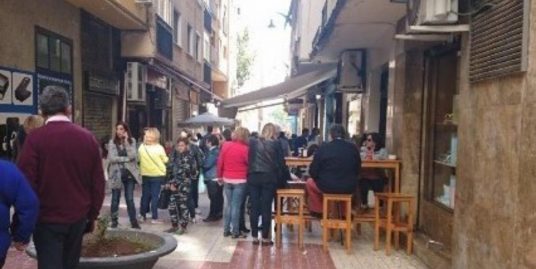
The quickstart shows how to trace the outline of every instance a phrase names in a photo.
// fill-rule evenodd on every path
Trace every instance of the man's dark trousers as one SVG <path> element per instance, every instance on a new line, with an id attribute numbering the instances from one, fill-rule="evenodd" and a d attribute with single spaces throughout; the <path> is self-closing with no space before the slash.
<path id="1" fill-rule="evenodd" d="M 37 253 L 38 259 L 38 269 L 75 269 L 78 265 L 81 252 L 81 247 L 83 235 L 87 225 L 87 220 L 84 219 L 72 224 L 53 224 L 37 223 L 33 238 Z"/>
<path id="2" fill-rule="evenodd" d="M 210 201 L 210 208 L 209 215 L 207 216 L 214 218 L 221 218 L 223 213 L 224 200 L 223 193 L 223 186 L 218 183 L 219 182 L 212 180 L 208 180 L 210 181 L 205 181 L 206 187 L 207 185 L 207 190 Z"/>

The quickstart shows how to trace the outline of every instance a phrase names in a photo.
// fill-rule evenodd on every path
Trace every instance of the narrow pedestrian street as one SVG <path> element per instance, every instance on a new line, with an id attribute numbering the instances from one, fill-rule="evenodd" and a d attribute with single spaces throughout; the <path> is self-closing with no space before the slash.
<path id="1" fill-rule="evenodd" d="M 370 268 L 381 269 L 427 269 L 415 256 L 408 256 L 404 250 L 395 251 L 390 256 L 386 256 L 383 248 L 378 251 L 373 251 L 373 232 L 370 226 L 363 226 L 363 233 L 358 238 L 354 239 L 352 253 L 348 254 L 338 241 L 331 242 L 328 253 L 322 251 L 321 232 L 318 221 L 313 223 L 313 233 L 305 232 L 305 250 L 300 250 L 296 243 L 296 233 L 284 228 L 282 248 L 258 246 L 253 245 L 250 238 L 237 240 L 223 237 L 223 225 L 221 221 L 206 224 L 200 220 L 195 224 L 191 224 L 188 228 L 188 232 L 183 235 L 174 235 L 178 242 L 177 249 L 172 253 L 160 259 L 153 269 L 227 269 L 240 268 L 257 269 L 280 268 L 305 269 L 366 269 Z M 38 267 L 36 262 L 23 253 L 10 249 L 4 269 L 33 269 Z M 162 224 L 150 224 L 149 222 L 141 224 L 143 230 L 157 232 L 161 232 L 169 227 L 169 218 L 166 210 L 159 210 L 159 218 L 166 222 Z M 125 202 L 121 200 L 119 228 L 129 227 Z M 200 204 L 201 216 L 204 216 L 208 209 L 208 200 L 206 194 L 200 194 Z M 107 195 L 101 214 L 109 214 L 110 195 Z M 136 193 L 135 201 L 139 201 L 139 192 Z"/>

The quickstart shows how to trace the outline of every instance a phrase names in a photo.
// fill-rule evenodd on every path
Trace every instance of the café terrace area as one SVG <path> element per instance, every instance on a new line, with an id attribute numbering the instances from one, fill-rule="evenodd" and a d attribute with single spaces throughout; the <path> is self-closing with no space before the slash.
<path id="1" fill-rule="evenodd" d="M 253 245 L 251 237 L 243 239 L 232 239 L 228 237 L 223 237 L 223 221 L 205 223 L 200 220 L 194 224 L 190 225 L 186 234 L 174 236 L 178 243 L 176 250 L 160 259 L 154 268 L 161 269 L 183 268 L 188 269 L 252 268 L 293 268 L 297 269 L 314 268 L 324 269 L 337 268 L 365 268 L 394 269 L 404 268 L 413 269 L 422 269 L 427 268 L 420 260 L 413 255 L 408 255 L 403 247 L 399 250 L 393 250 L 389 256 L 385 254 L 385 237 L 382 235 L 379 251 L 374 251 L 374 234 L 373 225 L 362 225 L 360 235 L 356 229 L 352 229 L 352 246 L 349 253 L 341 243 L 339 232 L 334 233 L 334 238 L 329 242 L 327 252 L 322 249 L 322 228 L 320 224 L 320 220 L 312 219 L 311 231 L 304 230 L 304 245 L 302 249 L 298 244 L 298 227 L 283 226 L 282 243 L 281 247 Z M 12 249 L 8 254 L 5 268 L 28 269 L 37 268 L 37 262 L 24 254 Z M 163 224 L 140 223 L 143 231 L 162 232 L 170 226 L 167 210 L 159 210 Z M 125 203 L 121 200 L 120 211 L 119 228 L 128 228 L 128 216 Z M 199 208 L 203 217 L 208 213 L 209 202 L 206 194 L 201 194 Z M 109 214 L 110 195 L 107 195 L 101 214 Z M 136 191 L 135 200 L 139 199 L 140 192 Z"/>

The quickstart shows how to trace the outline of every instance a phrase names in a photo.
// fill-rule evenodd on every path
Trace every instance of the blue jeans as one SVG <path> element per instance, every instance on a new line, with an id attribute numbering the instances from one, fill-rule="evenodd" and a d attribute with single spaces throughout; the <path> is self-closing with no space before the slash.
<path id="1" fill-rule="evenodd" d="M 224 183 L 224 191 L 226 199 L 226 205 L 224 211 L 224 232 L 230 232 L 232 227 L 232 234 L 238 235 L 240 231 L 239 228 L 240 208 L 243 201 L 243 197 L 245 193 L 246 187 L 246 183 L 234 184 Z"/>
<path id="2" fill-rule="evenodd" d="M 127 179 L 129 180 L 123 181 L 123 185 L 125 193 L 125 198 L 127 206 L 128 215 L 131 223 L 136 223 L 136 211 L 133 199 L 133 194 L 136 182 L 136 181 L 132 179 Z M 120 198 L 121 194 L 121 189 L 112 189 L 111 210 L 112 221 L 117 222 L 119 211 Z"/>
<path id="3" fill-rule="evenodd" d="M 142 193 L 140 211 L 140 213 L 144 218 L 149 210 L 149 205 L 152 215 L 152 219 L 154 220 L 158 219 L 158 201 L 161 188 L 164 182 L 164 176 L 160 177 L 153 177 L 143 176 L 142 189 Z"/>

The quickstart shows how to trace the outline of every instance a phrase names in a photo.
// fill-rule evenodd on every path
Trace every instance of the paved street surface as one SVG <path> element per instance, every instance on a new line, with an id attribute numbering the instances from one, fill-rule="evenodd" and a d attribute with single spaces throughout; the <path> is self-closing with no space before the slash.
<path id="1" fill-rule="evenodd" d="M 414 256 L 409 256 L 402 250 L 393 252 L 391 256 L 386 256 L 383 251 L 373 251 L 373 237 L 372 230 L 368 225 L 363 226 L 363 233 L 352 241 L 353 249 L 351 255 L 347 254 L 340 242 L 331 241 L 328 253 L 322 251 L 320 226 L 318 222 L 313 224 L 313 233 L 305 232 L 305 250 L 300 250 L 297 246 L 297 234 L 284 228 L 283 244 L 282 248 L 255 246 L 251 244 L 251 238 L 237 240 L 223 237 L 222 221 L 208 224 L 201 221 L 202 216 L 196 224 L 190 225 L 186 234 L 179 236 L 175 236 L 178 242 L 178 247 L 173 253 L 159 260 L 154 269 L 161 269 L 179 268 L 184 269 L 252 268 L 290 268 L 294 269 L 309 268 L 319 268 L 326 269 L 335 268 L 344 269 L 349 268 L 400 269 L 404 268 L 413 269 L 423 269 L 427 268 Z M 36 262 L 29 258 L 25 254 L 10 250 L 5 269 L 30 269 L 37 268 Z M 165 220 L 165 224 L 158 224 L 142 223 L 142 229 L 152 231 L 162 231 L 170 227 L 167 211 L 160 211 L 160 218 Z M 120 216 L 120 223 L 124 227 L 129 227 L 126 211 L 126 206 L 122 200 Z M 200 197 L 200 209 L 203 217 L 208 210 L 208 199 L 203 193 Z M 109 195 L 102 212 L 109 214 Z M 139 202 L 139 193 L 135 200 Z"/>

